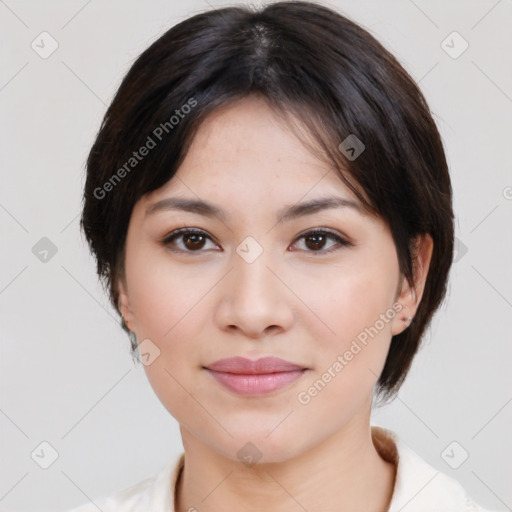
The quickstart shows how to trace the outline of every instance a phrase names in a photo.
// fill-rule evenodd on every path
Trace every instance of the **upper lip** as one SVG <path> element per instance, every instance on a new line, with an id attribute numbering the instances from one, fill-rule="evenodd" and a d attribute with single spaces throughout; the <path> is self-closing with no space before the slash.
<path id="1" fill-rule="evenodd" d="M 221 359 L 205 367 L 211 370 L 221 372 L 237 374 L 265 374 L 301 370 L 305 368 L 277 357 L 265 357 L 255 360 L 237 356 L 229 358 Z"/>

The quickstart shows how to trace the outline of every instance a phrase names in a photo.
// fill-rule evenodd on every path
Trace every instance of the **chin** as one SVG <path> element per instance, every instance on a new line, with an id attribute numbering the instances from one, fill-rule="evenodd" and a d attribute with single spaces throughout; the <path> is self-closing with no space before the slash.
<path id="1" fill-rule="evenodd" d="M 224 440 L 223 446 L 219 447 L 223 453 L 227 458 L 245 463 L 244 460 L 248 456 L 255 464 L 270 463 L 277 463 L 286 461 L 296 456 L 306 449 L 305 444 L 309 442 L 304 437 L 292 432 L 281 425 L 276 429 L 275 428 L 279 421 L 275 421 L 272 428 L 255 428 L 253 424 L 244 429 L 236 430 L 230 430 L 234 437 Z M 301 443 L 296 442 L 300 439 Z"/>

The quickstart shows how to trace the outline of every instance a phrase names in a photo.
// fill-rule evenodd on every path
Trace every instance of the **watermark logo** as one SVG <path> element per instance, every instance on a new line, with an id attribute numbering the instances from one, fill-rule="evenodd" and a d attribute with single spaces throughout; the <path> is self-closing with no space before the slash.
<path id="1" fill-rule="evenodd" d="M 363 142 L 354 134 L 350 134 L 347 138 L 342 141 L 338 147 L 341 152 L 348 160 L 353 161 L 361 155 L 365 151 L 365 146 Z"/>
<path id="2" fill-rule="evenodd" d="M 59 455 L 56 449 L 47 441 L 43 441 L 33 450 L 31 454 L 31 458 L 43 469 L 47 469 L 58 459 Z"/>
<path id="3" fill-rule="evenodd" d="M 59 45 L 56 39 L 52 35 L 45 31 L 43 31 L 33 40 L 31 44 L 31 48 L 43 59 L 47 59 L 58 49 Z"/>
<path id="4" fill-rule="evenodd" d="M 57 247 L 50 239 L 46 237 L 42 237 L 32 248 L 32 252 L 42 263 L 46 263 L 52 259 L 58 251 Z"/>
<path id="5" fill-rule="evenodd" d="M 138 345 L 138 349 L 135 355 L 140 362 L 145 366 L 149 366 L 151 364 L 159 357 L 161 352 L 157 345 L 148 338 L 146 338 Z"/>
<path id="6" fill-rule="evenodd" d="M 454 245 L 454 252 L 453 263 L 457 263 L 458 262 L 466 255 L 468 251 L 468 247 L 459 239 L 455 236 Z"/>
<path id="7" fill-rule="evenodd" d="M 441 43 L 441 48 L 453 59 L 457 59 L 469 48 L 469 43 L 463 38 L 461 34 L 456 31 L 452 31 Z"/>
<path id="8" fill-rule="evenodd" d="M 469 454 L 465 448 L 461 444 L 456 441 L 452 441 L 441 453 L 441 458 L 453 469 L 457 469 L 469 458 Z"/>
<path id="9" fill-rule="evenodd" d="M 237 457 L 245 466 L 251 467 L 255 465 L 262 457 L 262 452 L 252 443 L 248 441 L 237 453 Z"/>
<path id="10" fill-rule="evenodd" d="M 238 255 L 248 263 L 252 263 L 262 254 L 263 250 L 262 246 L 251 236 L 248 236 L 237 246 L 236 251 Z"/>

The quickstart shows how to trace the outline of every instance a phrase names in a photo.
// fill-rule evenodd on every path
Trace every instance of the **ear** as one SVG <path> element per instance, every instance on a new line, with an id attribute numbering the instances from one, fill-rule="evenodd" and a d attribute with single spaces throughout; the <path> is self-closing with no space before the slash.
<path id="1" fill-rule="evenodd" d="M 401 286 L 396 299 L 402 306 L 402 310 L 397 314 L 393 320 L 392 329 L 392 335 L 397 335 L 404 331 L 411 322 L 407 319 L 410 317 L 414 318 L 423 294 L 433 251 L 433 240 L 429 234 L 425 234 L 418 237 L 414 240 L 413 253 L 413 263 L 414 287 L 410 286 L 405 276 L 402 276 Z"/>
<path id="2" fill-rule="evenodd" d="M 119 278 L 118 281 L 118 291 L 119 289 L 118 305 L 121 313 L 124 319 L 125 323 L 131 331 L 135 332 L 135 315 L 131 307 L 126 284 L 123 278 Z"/>

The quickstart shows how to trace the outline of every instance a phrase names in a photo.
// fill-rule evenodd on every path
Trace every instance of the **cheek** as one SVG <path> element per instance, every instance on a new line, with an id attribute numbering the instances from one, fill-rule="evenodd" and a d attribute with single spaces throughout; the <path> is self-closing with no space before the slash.
<path id="1" fill-rule="evenodd" d="M 352 274 L 348 277 L 340 277 L 324 288 L 324 292 L 308 296 L 313 304 L 312 309 L 319 311 L 322 319 L 334 332 L 327 335 L 314 337 L 317 346 L 314 370 L 298 391 L 302 393 L 296 397 L 299 410 L 303 409 L 319 428 L 333 429 L 347 421 L 361 410 L 370 399 L 373 389 L 385 363 L 391 338 L 392 314 L 383 321 L 381 315 L 390 311 L 393 287 L 378 288 L 366 272 L 364 276 Z M 318 320 L 311 320 L 310 327 L 312 335 L 318 331 Z M 323 427 L 328 423 L 332 427 Z"/>
<path id="2" fill-rule="evenodd" d="M 302 317 L 310 319 L 310 328 L 323 324 L 322 332 L 328 332 L 327 336 L 315 337 L 319 342 L 323 342 L 327 345 L 334 345 L 336 349 L 340 348 L 359 334 L 371 326 L 392 306 L 394 294 L 395 284 L 389 271 L 386 277 L 381 269 L 373 269 L 368 265 L 348 265 L 343 268 L 337 268 L 328 274 L 314 276 L 310 273 L 308 280 L 303 280 L 298 292 L 299 296 L 308 297 L 304 304 L 310 309 L 310 313 Z M 388 335 L 391 331 L 391 325 L 388 321 L 382 329 Z M 311 310 L 317 315 L 312 315 Z"/>
<path id="3" fill-rule="evenodd" d="M 187 391 L 192 389 L 191 385 L 197 377 L 201 356 L 199 342 L 204 325 L 205 310 L 207 301 L 201 300 L 212 285 L 206 276 L 199 277 L 196 272 L 192 275 L 187 270 L 179 269 L 175 266 L 154 264 L 139 267 L 139 271 L 132 273 L 131 292 L 137 319 L 138 335 L 139 342 L 148 338 L 156 345 L 159 355 L 151 364 L 144 366 L 148 380 L 155 393 L 171 415 L 178 418 L 186 425 L 189 416 L 187 411 L 191 411 L 191 419 L 196 414 L 201 414 L 201 410 L 196 410 Z"/>
<path id="4" fill-rule="evenodd" d="M 331 275 L 325 276 L 321 281 L 310 275 L 311 280 L 303 281 L 303 288 L 298 292 L 307 299 L 307 305 L 317 316 L 305 311 L 303 318 L 308 319 L 306 326 L 317 346 L 315 371 L 309 384 L 320 378 L 318 386 L 323 397 L 317 401 L 317 405 L 334 400 L 338 403 L 355 404 L 366 398 L 371 391 L 384 365 L 390 344 L 392 323 L 395 313 L 392 308 L 395 286 L 395 269 L 383 270 L 382 266 L 360 259 L 352 264 L 334 269 Z"/>
<path id="5" fill-rule="evenodd" d="M 188 336 L 202 324 L 196 320 L 200 313 L 202 300 L 216 282 L 208 272 L 197 272 L 197 265 L 175 264 L 161 251 L 147 251 L 147 258 L 145 253 L 141 251 L 130 260 L 131 268 L 127 269 L 130 277 L 129 286 L 131 303 L 136 316 L 137 325 L 141 336 L 154 338 L 162 343 L 166 343 L 176 337 L 178 332 L 182 332 Z"/>

